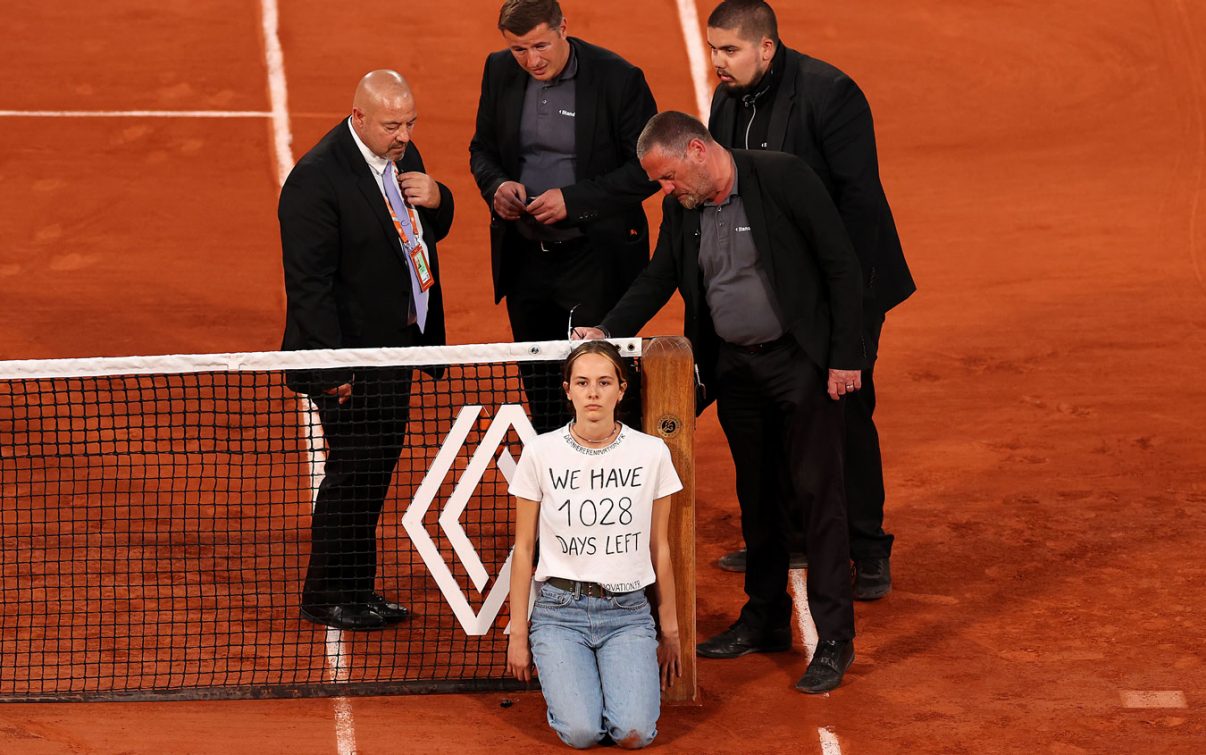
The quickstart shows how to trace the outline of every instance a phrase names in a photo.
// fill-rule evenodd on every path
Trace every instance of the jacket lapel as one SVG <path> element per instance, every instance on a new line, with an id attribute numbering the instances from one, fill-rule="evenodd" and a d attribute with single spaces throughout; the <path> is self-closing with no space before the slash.
<path id="1" fill-rule="evenodd" d="M 364 159 L 351 135 L 347 122 L 340 126 L 340 132 L 337 138 L 348 170 L 357 189 L 381 227 L 391 248 L 402 254 L 397 234 L 378 183 L 379 177 L 375 175 Z"/>
<path id="2" fill-rule="evenodd" d="M 715 94 L 712 117 L 708 118 L 713 128 L 709 129 L 716 141 L 723 145 L 730 145 L 737 144 L 737 99 L 727 94 Z"/>
<path id="3" fill-rule="evenodd" d="M 508 68 L 508 77 L 500 96 L 500 117 L 498 146 L 502 164 L 510 175 L 518 175 L 519 171 L 520 128 L 526 88 L 529 82 L 529 75 L 512 59 L 511 64 Z"/>
<path id="4" fill-rule="evenodd" d="M 756 169 L 749 157 L 741 151 L 733 151 L 734 159 L 738 173 L 740 196 L 750 223 L 754 238 L 759 260 L 762 264 L 773 289 L 775 289 L 775 274 L 773 252 L 766 220 L 766 215 L 761 186 Z"/>
<path id="5" fill-rule="evenodd" d="M 798 66 L 793 64 L 789 56 L 784 56 L 784 70 L 779 85 L 779 91 L 774 98 L 768 129 L 768 149 L 776 151 L 785 151 L 786 139 L 790 116 L 796 96 Z"/>
<path id="6" fill-rule="evenodd" d="M 683 236 L 682 259 L 683 281 L 697 294 L 685 303 L 697 310 L 704 295 L 704 291 L 699 264 L 700 237 L 700 222 L 701 212 L 697 210 L 680 210 L 683 214 Z"/>
<path id="7" fill-rule="evenodd" d="M 575 142 L 576 162 L 579 175 L 586 175 L 594 154 L 593 143 L 595 116 L 598 109 L 597 103 L 602 87 L 595 86 L 590 64 L 584 58 L 582 47 L 572 37 L 570 41 L 577 60 L 577 71 L 574 77 L 575 97 Z"/>

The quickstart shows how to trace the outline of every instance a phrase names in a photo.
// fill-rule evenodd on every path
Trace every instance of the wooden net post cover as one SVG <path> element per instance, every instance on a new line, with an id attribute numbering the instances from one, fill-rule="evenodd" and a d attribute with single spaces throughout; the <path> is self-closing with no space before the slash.
<path id="1" fill-rule="evenodd" d="M 683 337 L 658 337 L 644 341 L 641 360 L 643 432 L 663 439 L 669 449 L 684 489 L 671 497 L 670 536 L 676 586 L 677 607 L 682 651 L 683 676 L 665 695 L 665 701 L 673 703 L 698 703 L 698 687 L 696 666 L 695 492 L 694 441 L 695 419 L 695 376 L 693 355 L 689 341 Z"/>

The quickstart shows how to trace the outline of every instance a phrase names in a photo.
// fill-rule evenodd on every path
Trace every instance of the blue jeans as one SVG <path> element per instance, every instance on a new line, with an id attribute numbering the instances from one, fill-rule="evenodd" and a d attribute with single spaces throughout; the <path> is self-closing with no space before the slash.
<path id="1" fill-rule="evenodd" d="M 578 596 L 545 583 L 540 589 L 532 610 L 529 636 L 533 656 L 548 709 L 548 723 L 564 742 L 574 748 L 587 748 L 601 741 L 608 734 L 620 747 L 637 748 L 648 745 L 657 734 L 656 725 L 660 712 L 660 687 L 656 632 L 649 603 L 643 590 L 607 598 Z"/>

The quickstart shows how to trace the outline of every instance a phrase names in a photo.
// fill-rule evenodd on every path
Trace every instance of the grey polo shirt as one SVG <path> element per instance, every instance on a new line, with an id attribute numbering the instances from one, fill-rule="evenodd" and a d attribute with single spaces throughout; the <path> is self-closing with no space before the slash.
<path id="1" fill-rule="evenodd" d="M 760 262 L 752 231 L 738 189 L 735 164 L 733 186 L 729 196 L 720 204 L 706 202 L 701 209 L 701 231 L 699 261 L 704 278 L 707 301 L 717 335 L 725 341 L 739 345 L 752 345 L 775 340 L 783 335 L 785 331 L 780 310 L 768 277 Z"/>
<path id="2" fill-rule="evenodd" d="M 529 197 L 535 197 L 548 190 L 572 185 L 577 181 L 575 124 L 576 108 L 575 78 L 578 70 L 578 62 L 571 46 L 571 54 L 561 74 L 547 83 L 529 77 L 526 86 L 519 132 L 520 162 L 520 181 L 525 187 Z M 554 241 L 581 237 L 580 229 L 544 226 L 524 215 L 518 228 L 524 236 L 537 240 Z"/>

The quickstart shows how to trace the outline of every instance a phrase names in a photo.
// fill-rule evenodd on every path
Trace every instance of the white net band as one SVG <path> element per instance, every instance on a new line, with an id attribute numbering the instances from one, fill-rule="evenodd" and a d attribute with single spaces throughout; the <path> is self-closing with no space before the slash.
<path id="1" fill-rule="evenodd" d="M 309 369 L 450 365 L 514 362 L 538 362 L 564 359 L 577 344 L 568 340 L 540 342 L 480 344 L 396 348 L 381 348 L 142 356 L 0 361 L 0 380 L 93 377 L 115 375 L 182 374 L 213 372 L 250 372 Z M 641 338 L 610 339 L 625 357 L 641 357 Z"/>

